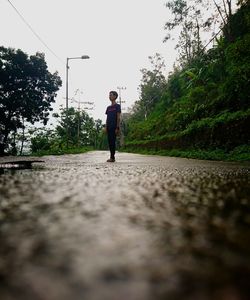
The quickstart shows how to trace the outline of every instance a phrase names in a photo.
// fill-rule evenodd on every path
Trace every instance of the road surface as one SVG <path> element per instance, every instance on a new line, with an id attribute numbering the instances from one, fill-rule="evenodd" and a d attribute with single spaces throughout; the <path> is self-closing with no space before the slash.
<path id="1" fill-rule="evenodd" d="M 250 299 L 249 285 L 250 279 L 250 166 L 246 164 L 213 162 L 188 159 L 118 153 L 116 163 L 107 163 L 107 152 L 101 151 L 75 155 L 53 156 L 42 157 L 44 164 L 38 163 L 30 170 L 5 171 L 0 177 L 0 299 L 7 300 L 150 300 L 245 300 Z"/>

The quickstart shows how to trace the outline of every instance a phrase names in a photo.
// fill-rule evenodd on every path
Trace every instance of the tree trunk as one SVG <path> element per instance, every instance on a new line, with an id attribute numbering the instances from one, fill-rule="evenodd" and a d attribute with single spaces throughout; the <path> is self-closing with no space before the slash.
<path id="1" fill-rule="evenodd" d="M 198 19 L 196 19 L 196 23 L 197 33 L 197 53 L 199 54 L 201 49 L 200 48 L 200 42 L 201 44 L 200 39 L 200 28 L 199 24 Z"/>
<path id="2" fill-rule="evenodd" d="M 22 155 L 23 151 L 23 147 L 24 141 L 25 135 L 24 137 L 25 133 L 24 118 L 23 119 L 23 124 L 22 139 L 21 144 L 20 155 Z"/>
<path id="3" fill-rule="evenodd" d="M 8 136 L 9 134 L 9 132 L 5 130 L 3 133 L 3 138 L 1 142 L 0 143 L 0 156 L 3 156 L 5 154 L 4 151 L 6 149 Z"/>

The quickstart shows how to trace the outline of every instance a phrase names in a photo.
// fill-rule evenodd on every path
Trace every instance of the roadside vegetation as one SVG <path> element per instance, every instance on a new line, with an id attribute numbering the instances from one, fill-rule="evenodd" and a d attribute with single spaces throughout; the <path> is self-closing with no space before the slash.
<path id="1" fill-rule="evenodd" d="M 250 1 L 239 1 L 237 10 L 233 13 L 233 1 L 212 1 L 208 4 L 203 1 L 189 1 L 189 7 L 186 1 L 167 1 L 167 7 L 172 11 L 174 18 L 165 25 L 168 32 L 167 40 L 171 35 L 171 31 L 179 25 L 180 31 L 177 47 L 179 51 L 179 58 L 168 77 L 164 76 L 164 61 L 159 54 L 149 58 L 152 66 L 151 70 L 142 69 L 142 78 L 140 88 L 140 99 L 135 103 L 125 121 L 126 144 L 123 150 L 128 151 L 197 158 L 227 160 L 250 160 L 250 98 L 249 94 L 250 72 Z M 202 30 L 208 31 L 213 23 L 220 24 L 219 33 L 212 38 L 213 46 L 207 49 L 202 40 Z M 214 5 L 215 13 L 208 17 L 203 17 L 202 12 L 203 5 Z"/>
<path id="2" fill-rule="evenodd" d="M 68 111 L 68 116 L 66 109 L 61 108 L 59 113 L 53 114 L 53 117 L 57 119 L 57 125 L 51 128 L 42 127 L 40 128 L 28 128 L 25 135 L 29 143 L 30 154 L 35 156 L 50 155 L 58 155 L 69 154 L 84 153 L 95 149 L 100 148 L 103 137 L 101 120 L 95 120 L 88 115 L 84 110 L 77 110 L 71 106 Z"/>

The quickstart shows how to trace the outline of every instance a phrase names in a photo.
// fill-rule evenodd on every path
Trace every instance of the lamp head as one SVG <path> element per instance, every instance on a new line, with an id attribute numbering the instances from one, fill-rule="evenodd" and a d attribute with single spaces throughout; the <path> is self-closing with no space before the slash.
<path id="1" fill-rule="evenodd" d="M 82 57 L 81 55 L 81 59 L 87 59 L 91 58 L 87 55 L 83 55 Z"/>

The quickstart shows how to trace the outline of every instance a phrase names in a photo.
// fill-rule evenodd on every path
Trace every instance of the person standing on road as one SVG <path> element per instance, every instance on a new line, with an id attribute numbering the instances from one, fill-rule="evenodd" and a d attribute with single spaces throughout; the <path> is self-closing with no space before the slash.
<path id="1" fill-rule="evenodd" d="M 105 130 L 107 134 L 108 138 L 108 142 L 110 153 L 110 159 L 107 160 L 107 162 L 115 162 L 116 139 L 116 137 L 120 132 L 120 121 L 121 109 L 120 105 L 116 102 L 117 97 L 118 99 L 118 93 L 115 91 L 110 91 L 109 96 L 110 102 L 111 100 L 111 105 L 107 107 L 106 112 L 107 115 L 106 124 Z"/>

